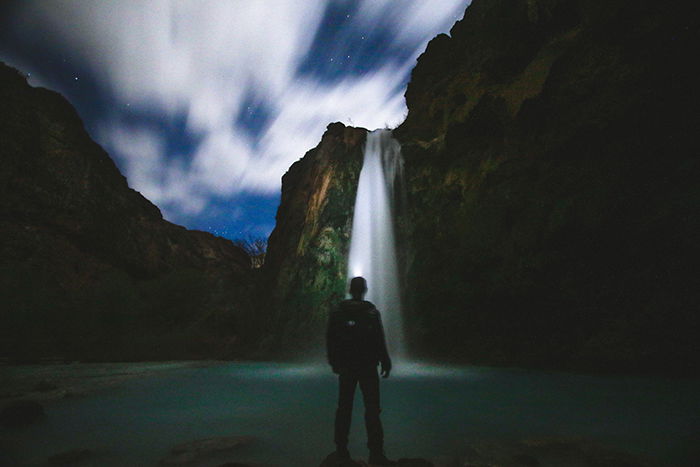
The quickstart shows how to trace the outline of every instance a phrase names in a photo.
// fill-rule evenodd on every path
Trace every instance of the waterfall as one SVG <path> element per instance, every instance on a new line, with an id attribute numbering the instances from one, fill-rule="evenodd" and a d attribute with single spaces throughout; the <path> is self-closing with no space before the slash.
<path id="1" fill-rule="evenodd" d="M 348 266 L 348 280 L 353 277 L 362 276 L 367 280 L 368 290 L 366 299 L 374 303 L 381 313 L 390 353 L 394 358 L 403 356 L 403 325 L 401 315 L 401 291 L 398 272 L 394 231 L 395 197 L 396 187 L 402 176 L 403 170 L 403 162 L 400 145 L 392 136 L 391 130 L 376 130 L 367 134 L 363 165 L 360 173 L 354 212 Z"/>

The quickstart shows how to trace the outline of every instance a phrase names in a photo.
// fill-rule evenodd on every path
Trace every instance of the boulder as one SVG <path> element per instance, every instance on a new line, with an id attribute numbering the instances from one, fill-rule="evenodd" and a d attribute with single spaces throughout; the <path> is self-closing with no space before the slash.
<path id="1" fill-rule="evenodd" d="M 213 459 L 221 455 L 237 451 L 242 448 L 250 445 L 255 442 L 255 438 L 250 436 L 231 436 L 227 437 L 216 437 L 186 442 L 177 445 L 172 448 L 168 456 L 160 460 L 159 465 L 164 466 L 182 466 L 195 465 L 204 461 Z"/>
<path id="2" fill-rule="evenodd" d="M 246 463 L 234 462 L 228 462 L 217 466 L 220 467 L 264 467 L 260 464 Z"/>
<path id="3" fill-rule="evenodd" d="M 654 465 L 645 460 L 600 446 L 582 441 L 561 439 L 536 439 L 513 442 L 505 441 L 482 441 L 470 443 L 466 446 L 460 459 L 459 465 L 471 467 L 649 467 Z"/>
<path id="4" fill-rule="evenodd" d="M 332 452 L 321 461 L 320 467 L 365 467 L 368 465 L 362 461 L 358 461 L 351 459 L 339 458 L 335 452 Z"/>
<path id="5" fill-rule="evenodd" d="M 33 387 L 34 391 L 41 392 L 47 392 L 52 391 L 58 389 L 58 386 L 54 383 L 50 381 L 45 380 L 41 380 Z"/>
<path id="6" fill-rule="evenodd" d="M 73 449 L 52 455 L 48 460 L 50 465 L 65 466 L 71 466 L 80 464 L 90 460 L 94 457 L 94 452 L 88 449 Z"/>
<path id="7" fill-rule="evenodd" d="M 359 459 L 356 460 L 352 459 L 348 459 L 338 458 L 335 452 L 330 454 L 321 462 L 320 467 L 372 467 L 374 464 L 368 464 L 365 460 Z M 395 465 L 402 467 L 434 467 L 433 463 L 425 459 L 419 458 L 399 458 Z"/>
<path id="8" fill-rule="evenodd" d="M 39 402 L 28 400 L 19 400 L 11 403 L 4 407 L 0 413 L 0 424 L 9 427 L 18 427 L 27 425 L 36 422 L 45 418 L 46 416 L 43 406 Z"/>
<path id="9" fill-rule="evenodd" d="M 433 463 L 425 459 L 421 458 L 399 458 L 397 462 L 397 466 L 410 467 L 434 467 Z"/>

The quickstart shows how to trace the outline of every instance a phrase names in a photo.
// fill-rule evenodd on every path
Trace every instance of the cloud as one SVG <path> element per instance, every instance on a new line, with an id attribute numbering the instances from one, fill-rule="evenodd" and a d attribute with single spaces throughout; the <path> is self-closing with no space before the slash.
<path id="1" fill-rule="evenodd" d="M 461 18 L 467 5 L 465 1 L 419 1 L 397 2 L 393 0 L 362 1 L 358 12 L 359 18 L 368 28 L 383 23 L 392 30 L 393 41 L 401 43 L 422 43 L 430 39 L 440 32 L 447 32 L 454 23 Z"/>
<path id="2" fill-rule="evenodd" d="M 116 103 L 100 117 L 98 138 L 120 162 L 131 185 L 160 206 L 171 219 L 198 214 L 212 204 L 211 200 L 235 196 L 242 193 L 269 194 L 279 191 L 281 177 L 294 161 L 317 144 L 328 122 L 338 121 L 370 128 L 399 125 L 407 113 L 402 94 L 406 78 L 429 38 L 448 30 L 466 6 L 466 0 L 441 0 L 436 2 L 373 0 L 354 1 L 234 0 L 104 0 L 87 3 L 79 0 L 36 1 L 23 2 L 16 25 L 26 36 L 40 29 L 50 38 L 57 53 L 69 49 L 112 96 Z M 126 103 L 131 114 L 154 115 L 162 119 L 185 119 L 187 135 L 197 142 L 189 153 L 175 156 L 167 140 L 173 135 L 154 126 L 123 123 Z M 300 73 L 303 64 L 315 59 L 320 47 L 326 47 L 346 62 L 325 64 L 319 70 L 334 70 L 332 81 L 321 74 Z M 330 10 L 346 6 L 351 13 L 342 24 L 335 24 L 339 32 L 334 43 L 317 43 Z M 252 99 L 262 104 L 267 112 L 257 131 L 252 133 L 237 121 Z M 370 69 L 358 67 L 359 48 L 356 36 L 386 37 L 379 48 L 364 47 L 361 55 L 373 58 Z M 363 72 L 350 72 L 353 66 Z"/>
<path id="3" fill-rule="evenodd" d="M 163 137 L 158 131 L 144 127 L 133 128 L 121 125 L 115 125 L 105 128 L 100 136 L 102 143 L 124 158 L 127 179 L 131 187 L 136 189 L 160 207 L 166 217 L 188 216 L 199 213 L 205 208 L 210 190 L 201 190 L 199 181 L 180 159 L 167 160 L 164 154 L 166 145 Z"/>

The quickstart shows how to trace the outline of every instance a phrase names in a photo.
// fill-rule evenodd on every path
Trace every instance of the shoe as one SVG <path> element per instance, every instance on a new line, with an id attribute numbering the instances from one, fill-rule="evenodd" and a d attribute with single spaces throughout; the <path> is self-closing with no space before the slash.
<path id="1" fill-rule="evenodd" d="M 381 452 L 370 452 L 370 455 L 368 461 L 369 464 L 372 465 L 382 466 L 387 465 L 397 465 L 397 461 L 390 460 L 386 457 L 384 453 L 380 451 Z"/>

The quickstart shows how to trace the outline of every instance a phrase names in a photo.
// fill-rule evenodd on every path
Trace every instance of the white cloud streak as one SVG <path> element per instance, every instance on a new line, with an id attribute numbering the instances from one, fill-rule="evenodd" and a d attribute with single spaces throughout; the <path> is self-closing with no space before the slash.
<path id="1" fill-rule="evenodd" d="M 167 154 L 166 135 L 152 128 L 119 124 L 117 112 L 100 123 L 99 140 L 121 161 L 130 184 L 162 208 L 168 217 L 176 219 L 201 213 L 215 197 L 224 198 L 243 193 L 270 194 L 279 190 L 281 177 L 293 162 L 317 144 L 327 124 L 334 121 L 370 128 L 399 125 L 406 113 L 401 83 L 430 38 L 449 29 L 465 8 L 466 0 L 443 0 L 427 2 L 422 0 L 359 0 L 357 14 L 348 19 L 348 31 L 370 31 L 377 26 L 391 30 L 391 46 L 410 49 L 410 57 L 402 63 L 384 64 L 362 76 L 348 75 L 329 84 L 310 75 L 298 76 L 297 69 L 308 54 L 326 8 L 328 1 L 258 0 L 105 0 L 90 2 L 78 0 L 26 1 L 19 21 L 48 32 L 57 41 L 55 48 L 77 52 L 81 61 L 116 97 L 115 109 L 128 103 L 130 110 L 170 118 L 186 117 L 187 130 L 200 141 L 187 160 Z M 256 141 L 234 123 L 251 93 L 271 107 L 270 119 Z"/>

